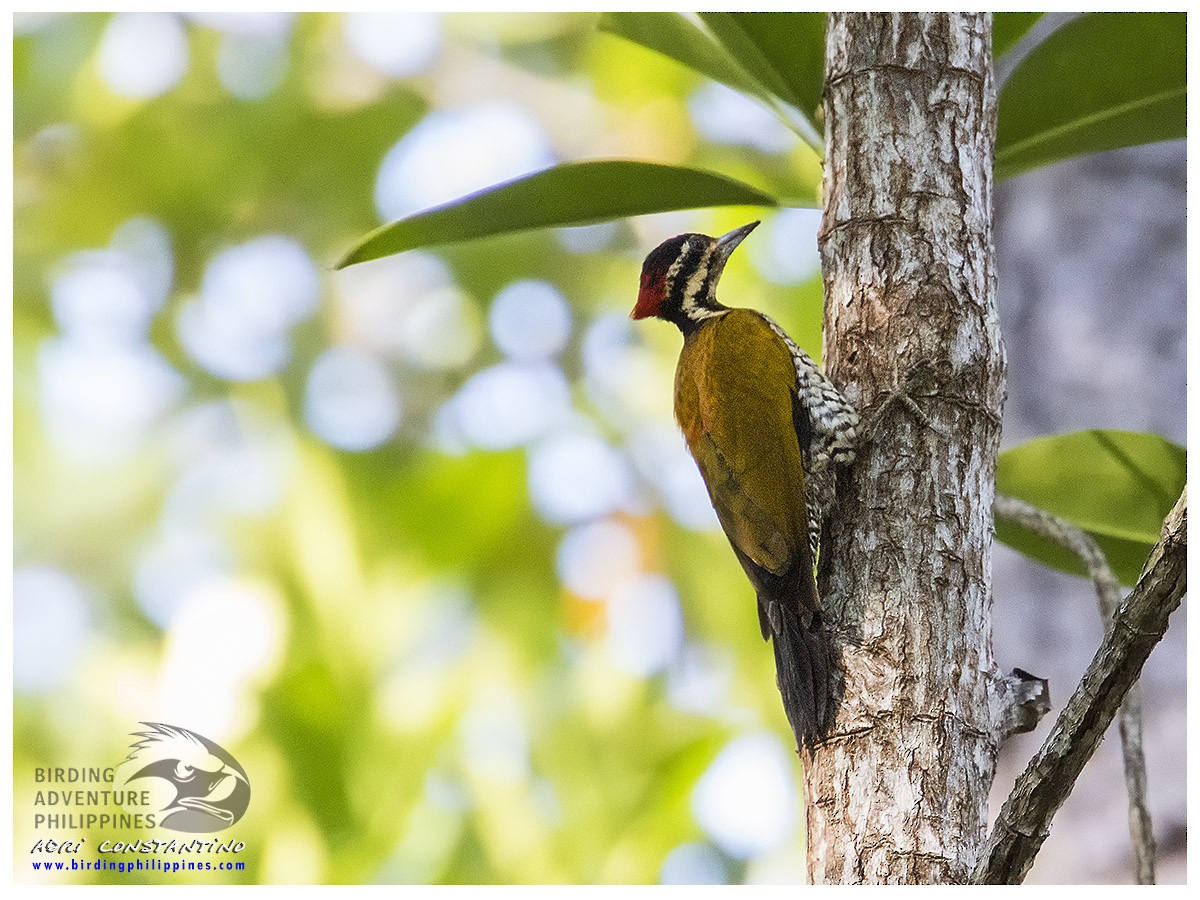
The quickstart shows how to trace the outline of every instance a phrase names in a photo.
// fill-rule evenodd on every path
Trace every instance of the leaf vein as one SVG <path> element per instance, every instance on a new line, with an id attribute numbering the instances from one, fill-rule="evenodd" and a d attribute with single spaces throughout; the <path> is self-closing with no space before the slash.
<path id="1" fill-rule="evenodd" d="M 996 157 L 997 162 L 1008 160 L 1032 147 L 1048 142 L 1071 132 L 1085 128 L 1155 104 L 1165 102 L 1178 96 L 1186 94 L 1186 85 L 1105 109 L 1096 113 L 1081 117 L 1053 128 L 1046 129 L 1020 141 L 997 150 Z"/>

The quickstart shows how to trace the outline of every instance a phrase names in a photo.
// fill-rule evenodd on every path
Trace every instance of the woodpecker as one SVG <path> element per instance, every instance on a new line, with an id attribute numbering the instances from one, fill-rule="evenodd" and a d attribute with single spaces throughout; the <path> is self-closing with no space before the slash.
<path id="1" fill-rule="evenodd" d="M 674 415 L 704 480 L 719 521 L 757 595 L 759 620 L 763 638 L 772 642 L 782 701 L 799 749 L 813 746 L 828 727 L 833 650 L 821 623 L 821 604 L 815 581 L 814 562 L 821 525 L 834 501 L 836 467 L 852 462 L 859 437 L 858 412 L 814 362 L 772 319 L 752 309 L 727 307 L 717 300 L 716 286 L 732 252 L 758 224 L 757 220 L 717 238 L 690 232 L 665 241 L 645 258 L 633 319 L 656 317 L 677 325 L 684 339 L 675 377 Z"/>

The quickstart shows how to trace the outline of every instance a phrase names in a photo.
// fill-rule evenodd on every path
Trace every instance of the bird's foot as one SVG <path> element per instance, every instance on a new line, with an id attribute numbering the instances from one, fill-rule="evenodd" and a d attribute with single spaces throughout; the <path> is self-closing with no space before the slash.
<path id="1" fill-rule="evenodd" d="M 901 380 L 898 368 L 893 368 L 891 386 L 880 393 L 884 400 L 868 415 L 863 432 L 867 439 L 873 441 L 880 424 L 892 407 L 898 404 L 906 410 L 921 424 L 940 436 L 945 437 L 949 434 L 946 428 L 934 422 L 915 400 L 911 388 L 926 378 L 930 365 L 925 362 L 918 362 L 915 366 L 907 371 Z"/>

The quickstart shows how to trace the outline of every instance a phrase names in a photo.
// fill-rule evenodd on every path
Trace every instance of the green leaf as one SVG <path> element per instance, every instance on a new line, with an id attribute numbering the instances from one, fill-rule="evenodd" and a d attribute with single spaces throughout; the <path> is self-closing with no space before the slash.
<path id="1" fill-rule="evenodd" d="M 808 144 L 819 151 L 823 143 L 819 132 L 813 125 L 815 109 L 820 100 L 823 71 L 824 14 L 701 14 L 702 26 L 680 13 L 606 13 L 601 15 L 600 28 L 673 59 L 714 80 L 762 101 Z M 809 83 L 800 91 L 794 83 L 811 78 L 813 39 L 820 57 L 815 84 Z M 777 15 L 787 16 L 787 21 L 765 18 Z M 794 40 L 795 48 L 787 47 Z"/>
<path id="2" fill-rule="evenodd" d="M 993 18 L 993 57 L 998 59 L 1019 42 L 1045 13 L 1035 12 L 1011 12 L 1007 13 L 994 13 Z"/>
<path id="3" fill-rule="evenodd" d="M 672 12 L 604 12 L 600 20 L 600 29 L 623 38 L 675 60 L 703 75 L 739 91 L 766 99 L 767 92 L 713 37 L 681 14 Z"/>
<path id="4" fill-rule="evenodd" d="M 711 172 L 653 163 L 622 160 L 604 160 L 563 164 L 489 188 L 444 205 L 405 218 L 373 230 L 338 262 L 339 268 L 412 249 L 547 227 L 577 226 L 631 216 L 677 210 L 730 205 L 776 206 L 776 199 L 748 185 Z"/>
<path id="5" fill-rule="evenodd" d="M 1006 178 L 1074 156 L 1186 136 L 1186 16 L 1182 13 L 1095 13 L 1076 18 L 1051 35 L 1017 66 L 1000 93 L 995 177 Z"/>
<path id="6" fill-rule="evenodd" d="M 1186 450 L 1156 435 L 1112 430 L 1094 430 L 1036 439 L 999 455 L 996 492 L 1013 496 L 1073 523 L 1096 539 L 1123 584 L 1135 583 L 1145 559 L 1158 540 L 1163 520 L 1177 500 L 1186 480 Z M 1009 521 L 997 519 L 997 538 L 1015 549 L 1056 569 L 1084 575 L 1084 570 L 1075 555 Z"/>
<path id="7" fill-rule="evenodd" d="M 815 122 L 825 79 L 825 14 L 792 12 L 778 13 L 716 13 L 700 13 L 700 18 L 742 67 L 777 96 L 803 112 L 810 123 Z"/>

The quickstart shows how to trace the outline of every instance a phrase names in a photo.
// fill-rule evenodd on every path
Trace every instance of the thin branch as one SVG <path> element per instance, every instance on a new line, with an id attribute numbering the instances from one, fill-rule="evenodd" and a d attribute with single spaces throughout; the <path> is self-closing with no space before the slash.
<path id="1" fill-rule="evenodd" d="M 1151 553 L 1138 584 L 1118 608 L 1097 653 L 1040 750 L 1017 781 L 985 845 L 972 879 L 973 883 L 1014 884 L 1022 882 L 1049 831 L 1052 818 L 1072 790 L 1082 768 L 1091 757 L 1151 651 L 1166 631 L 1170 614 L 1179 606 L 1186 589 L 1186 488 L 1164 523 L 1162 538 Z"/>
<path id="2" fill-rule="evenodd" d="M 1156 847 L 1147 797 L 1147 774 L 1142 743 L 1142 710 L 1139 684 L 1134 682 L 1120 710 L 1118 722 L 1122 744 L 1125 777 L 1129 801 L 1128 818 L 1131 837 L 1135 853 L 1136 878 L 1138 884 L 1154 884 Z"/>
<path id="3" fill-rule="evenodd" d="M 1119 726 L 1128 799 L 1128 819 L 1134 855 L 1137 884 L 1155 883 L 1155 845 L 1151 818 L 1147 798 L 1147 774 L 1142 742 L 1142 711 L 1139 685 L 1135 681 L 1119 711 Z M 1082 560 L 1094 584 L 1102 618 L 1106 624 L 1112 620 L 1122 598 L 1119 582 L 1098 544 L 1085 532 L 1060 518 L 1011 496 L 997 495 L 993 507 L 995 514 L 1008 519 L 1070 550 Z"/>

